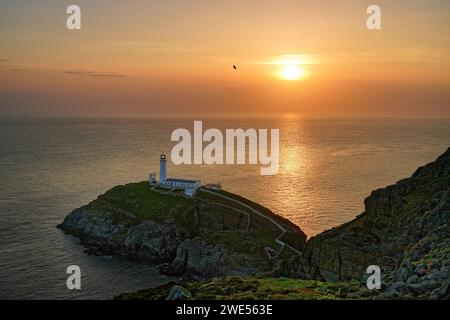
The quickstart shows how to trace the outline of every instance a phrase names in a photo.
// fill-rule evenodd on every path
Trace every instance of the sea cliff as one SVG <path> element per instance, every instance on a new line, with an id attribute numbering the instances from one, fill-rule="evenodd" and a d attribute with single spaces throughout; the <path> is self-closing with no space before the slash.
<path id="1" fill-rule="evenodd" d="M 88 253 L 100 255 L 114 255 L 151 264 L 158 264 L 161 273 L 182 276 L 186 278 L 207 278 L 226 275 L 256 275 L 271 271 L 285 261 L 302 250 L 307 236 L 295 225 L 267 209 L 251 201 L 224 191 L 201 191 L 193 198 L 184 197 L 180 192 L 161 189 L 150 186 L 145 182 L 116 186 L 89 204 L 75 210 L 67 216 L 59 227 L 67 233 L 77 236 L 86 247 Z"/>
<path id="2" fill-rule="evenodd" d="M 294 257 L 282 265 L 279 274 L 284 276 L 333 281 L 343 281 L 351 279 L 363 280 L 367 276 L 366 269 L 369 265 L 377 265 L 381 267 L 383 279 L 383 289 L 380 297 L 393 298 L 431 298 L 435 299 L 449 297 L 450 262 L 450 150 L 449 149 L 435 161 L 418 169 L 410 178 L 404 179 L 391 186 L 373 191 L 371 195 L 365 199 L 365 211 L 354 220 L 341 226 L 322 233 L 309 240 L 302 255 Z"/>
<path id="3" fill-rule="evenodd" d="M 404 179 L 391 186 L 373 191 L 365 201 L 365 211 L 353 220 L 340 226 L 324 232 L 310 239 L 301 254 L 282 261 L 280 267 L 261 277 L 245 278 L 227 277 L 217 278 L 207 281 L 189 281 L 176 284 L 172 283 L 157 288 L 119 295 L 118 299 L 374 299 L 450 299 L 450 148 L 435 161 L 418 169 L 410 178 Z M 380 290 L 368 290 L 366 286 L 366 267 L 377 264 L 381 269 L 382 286 Z"/>

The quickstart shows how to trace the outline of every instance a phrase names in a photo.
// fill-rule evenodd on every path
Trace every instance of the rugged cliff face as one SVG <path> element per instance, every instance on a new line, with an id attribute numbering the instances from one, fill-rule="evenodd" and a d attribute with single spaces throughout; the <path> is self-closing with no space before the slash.
<path id="1" fill-rule="evenodd" d="M 297 253 L 286 247 L 278 257 L 271 256 L 280 246 L 274 241 L 281 233 L 278 227 L 267 219 L 255 214 L 247 208 L 217 195 L 201 192 L 194 198 L 185 198 L 178 193 L 165 190 L 151 189 L 146 182 L 115 187 L 91 203 L 73 211 L 59 227 L 66 232 L 79 237 L 90 253 L 123 256 L 127 258 L 160 265 L 161 273 L 205 278 L 224 275 L 253 275 L 271 271 L 274 265 L 278 265 L 282 259 L 287 259 Z M 301 251 L 306 241 L 306 236 L 297 226 L 250 201 L 231 194 L 226 193 L 228 197 L 233 196 L 265 213 L 285 228 L 284 240 Z"/>
<path id="2" fill-rule="evenodd" d="M 402 180 L 391 186 L 374 191 L 365 201 L 365 211 L 354 220 L 341 226 L 325 232 L 309 240 L 302 255 L 290 259 L 287 263 L 283 263 L 279 273 L 285 276 L 303 278 L 312 278 L 335 281 L 353 279 L 364 279 L 366 275 L 366 268 L 371 265 L 377 265 L 381 267 L 384 286 L 382 297 L 409 297 L 440 298 L 449 297 L 450 263 L 450 148 L 434 162 L 418 169 L 410 178 Z"/>

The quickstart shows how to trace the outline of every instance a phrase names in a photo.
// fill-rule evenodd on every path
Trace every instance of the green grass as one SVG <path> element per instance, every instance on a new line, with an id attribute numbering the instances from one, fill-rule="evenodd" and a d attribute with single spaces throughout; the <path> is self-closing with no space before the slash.
<path id="1" fill-rule="evenodd" d="M 176 194 L 172 195 L 159 193 L 151 189 L 147 182 L 135 183 L 115 187 L 99 197 L 87 206 L 94 211 L 110 210 L 114 223 L 128 225 L 134 225 L 144 220 L 149 219 L 156 221 L 162 221 L 170 217 L 180 219 L 181 213 L 194 206 L 196 202 L 195 200 L 182 197 Z"/>
<path id="2" fill-rule="evenodd" d="M 268 242 L 266 243 L 276 249 L 279 245 L 273 240 L 278 237 L 281 233 L 280 229 L 273 224 L 274 223 L 269 222 L 246 207 L 234 202 L 212 194 L 207 192 L 199 191 L 196 196 L 200 199 L 210 201 L 219 204 L 223 205 L 240 210 L 246 212 L 250 215 L 250 219 L 261 219 L 268 223 L 266 229 L 255 232 L 255 236 L 257 236 L 261 241 Z M 227 197 L 228 196 L 233 194 L 226 193 Z M 233 198 L 237 199 L 237 195 Z M 219 191 L 223 193 L 225 191 Z"/>
<path id="3" fill-rule="evenodd" d="M 212 202 L 230 207 L 246 212 L 250 214 L 255 214 L 251 210 L 235 202 L 226 199 L 221 197 L 207 192 L 201 191 L 200 191 L 196 193 L 196 198 L 203 200 Z"/>
<path id="4" fill-rule="evenodd" d="M 404 208 L 407 212 L 412 211 L 416 209 L 420 206 L 430 201 L 431 195 L 423 192 L 417 191 L 410 194 L 406 197 L 406 204 L 405 202 Z"/>
<path id="5" fill-rule="evenodd" d="M 279 244 L 275 242 L 275 240 L 280 234 L 280 232 L 277 228 L 276 230 L 261 230 L 256 232 L 255 235 L 259 240 L 265 243 L 269 246 L 275 249 L 277 249 L 281 246 Z"/>
<path id="6" fill-rule="evenodd" d="M 443 190 L 448 189 L 449 185 L 450 177 L 440 177 L 435 179 L 430 183 L 426 184 L 428 185 L 423 185 L 419 187 L 414 191 L 405 197 L 406 203 L 405 201 L 404 209 L 407 211 L 411 211 L 416 209 L 422 206 L 429 204 L 431 201 L 433 193 L 437 190 Z"/>
<path id="7" fill-rule="evenodd" d="M 223 245 L 228 248 L 236 252 L 249 253 L 255 253 L 256 248 L 271 247 L 276 250 L 279 246 L 273 239 L 266 235 L 262 232 L 245 232 L 234 230 L 230 230 L 226 231 L 221 231 L 203 235 L 207 240 L 213 244 L 218 245 Z M 261 254 L 265 256 L 265 252 L 261 251 Z"/>
<path id="8" fill-rule="evenodd" d="M 417 261 L 413 262 L 414 266 L 421 265 L 425 265 L 433 261 L 435 261 L 439 262 L 439 263 L 445 259 L 449 259 L 450 257 L 450 246 L 448 242 L 445 245 L 445 243 L 441 246 L 434 248 L 429 252 L 422 257 Z"/>
<path id="9" fill-rule="evenodd" d="M 212 191 L 218 193 L 236 200 L 241 202 L 247 205 L 273 219 L 279 223 L 281 225 L 287 229 L 291 229 L 294 225 L 292 222 L 285 218 L 276 214 L 269 209 L 261 205 L 241 196 L 228 192 L 224 190 L 219 190 L 221 191 Z"/>
<path id="10" fill-rule="evenodd" d="M 190 291 L 193 295 L 192 299 L 201 300 L 329 300 L 344 299 L 349 297 L 348 295 L 353 293 L 356 299 L 362 299 L 358 294 L 361 289 L 358 281 L 332 283 L 313 280 L 306 280 L 286 278 L 243 278 L 231 276 L 204 281 L 192 281 L 179 284 Z M 153 289 L 124 294 L 119 297 L 119 299 L 143 300 L 150 299 L 165 299 L 174 283 L 172 283 L 161 287 Z"/>
<path id="11" fill-rule="evenodd" d="M 287 246 L 286 245 L 278 256 L 277 258 L 280 260 L 288 260 L 294 255 L 298 255 L 298 253 L 292 250 L 290 247 Z"/>

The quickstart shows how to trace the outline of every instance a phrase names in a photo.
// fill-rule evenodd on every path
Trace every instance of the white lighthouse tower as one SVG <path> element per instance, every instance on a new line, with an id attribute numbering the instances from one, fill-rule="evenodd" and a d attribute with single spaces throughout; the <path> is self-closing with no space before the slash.
<path id="1" fill-rule="evenodd" d="M 160 157 L 160 181 L 161 185 L 162 183 L 163 185 L 166 180 L 167 170 L 167 161 L 166 156 L 163 152 Z"/>
<path id="2" fill-rule="evenodd" d="M 185 196 L 192 197 L 196 194 L 196 191 L 200 188 L 201 184 L 201 180 L 191 180 L 181 179 L 167 178 L 167 157 L 163 152 L 160 156 L 160 178 L 158 186 L 162 188 L 173 190 L 183 190 L 183 193 Z M 150 186 L 154 186 L 157 184 L 156 181 L 155 174 L 149 174 L 149 182 Z"/>

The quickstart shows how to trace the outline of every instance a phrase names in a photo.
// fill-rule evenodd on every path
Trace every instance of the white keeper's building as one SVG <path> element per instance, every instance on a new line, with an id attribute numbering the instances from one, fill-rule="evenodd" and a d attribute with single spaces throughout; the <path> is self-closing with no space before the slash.
<path id="1" fill-rule="evenodd" d="M 167 157 L 163 152 L 160 157 L 160 175 L 159 186 L 164 188 L 184 190 L 184 194 L 188 196 L 194 196 L 196 192 L 201 186 L 201 181 L 197 180 L 175 179 L 171 178 L 167 178 Z M 149 179 L 149 184 L 156 184 L 156 179 L 155 174 L 150 174 Z"/>

